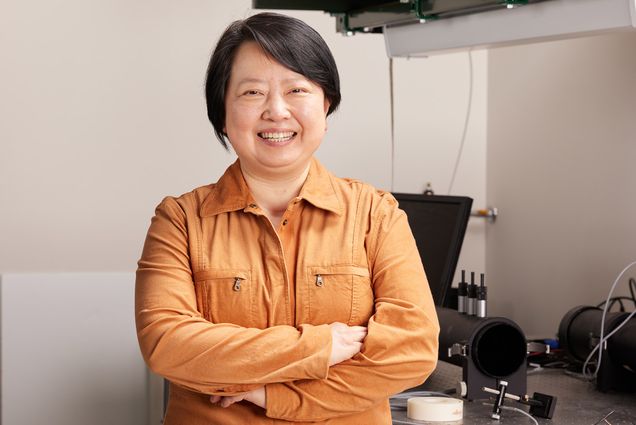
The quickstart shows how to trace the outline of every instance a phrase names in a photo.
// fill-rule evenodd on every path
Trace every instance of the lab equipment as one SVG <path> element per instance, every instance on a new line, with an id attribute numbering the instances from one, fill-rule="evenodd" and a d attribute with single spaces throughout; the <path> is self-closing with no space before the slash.
<path id="1" fill-rule="evenodd" d="M 472 199 L 464 196 L 447 196 L 414 194 L 392 193 L 399 202 L 399 207 L 405 211 L 423 263 L 425 268 L 429 285 L 436 305 L 448 307 L 454 304 L 455 300 L 448 296 L 457 265 L 458 260 L 471 211 Z"/>
<path id="2" fill-rule="evenodd" d="M 623 312 L 616 312 L 606 313 L 604 334 L 611 336 L 605 339 L 605 343 L 600 342 L 600 333 L 603 309 L 591 306 L 578 306 L 567 312 L 562 319 L 559 326 L 558 334 L 561 347 L 565 349 L 570 360 L 576 365 L 583 365 L 593 352 L 600 348 L 602 352 L 602 361 L 597 367 L 596 385 L 598 390 L 605 392 L 611 390 L 631 392 L 636 390 L 636 335 L 636 317 L 629 317 L 631 313 Z M 620 329 L 617 328 L 624 322 Z M 616 333 L 611 335 L 616 329 Z"/>
<path id="3" fill-rule="evenodd" d="M 521 394 L 526 394 L 526 369 L 527 347 L 525 335 L 519 326 L 511 320 L 500 317 L 482 318 L 461 314 L 454 310 L 441 307 L 436 308 L 441 328 L 439 340 L 439 359 L 462 367 L 462 381 L 464 385 L 459 395 L 471 400 L 482 398 L 482 387 L 496 387 L 501 380 L 507 381 L 509 390 Z"/>

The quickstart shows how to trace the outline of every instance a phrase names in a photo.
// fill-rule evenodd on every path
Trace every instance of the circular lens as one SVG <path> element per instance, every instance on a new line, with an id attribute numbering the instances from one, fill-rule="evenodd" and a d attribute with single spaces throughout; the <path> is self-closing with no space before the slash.
<path id="1" fill-rule="evenodd" d="M 524 336 L 517 328 L 505 323 L 495 323 L 489 326 L 486 326 L 476 335 L 472 345 L 473 349 L 473 359 L 480 370 L 484 373 L 493 377 L 500 378 L 506 377 L 519 369 L 524 363 L 526 359 L 526 342 Z"/>

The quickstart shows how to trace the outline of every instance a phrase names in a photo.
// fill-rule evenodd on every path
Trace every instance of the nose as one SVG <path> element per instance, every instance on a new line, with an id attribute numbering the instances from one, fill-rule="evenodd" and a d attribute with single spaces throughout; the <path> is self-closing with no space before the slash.
<path id="1" fill-rule="evenodd" d="M 290 116 L 289 106 L 282 95 L 275 93 L 269 93 L 267 97 L 266 103 L 263 112 L 263 119 L 273 121 L 281 121 L 289 118 Z"/>

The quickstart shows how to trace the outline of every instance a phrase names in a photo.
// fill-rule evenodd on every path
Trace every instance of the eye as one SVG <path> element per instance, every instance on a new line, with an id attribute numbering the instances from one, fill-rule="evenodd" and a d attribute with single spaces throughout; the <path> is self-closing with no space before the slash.
<path id="1" fill-rule="evenodd" d="M 243 94 L 243 95 L 248 96 L 256 96 L 260 94 L 261 93 L 257 90 L 256 90 L 250 89 L 252 90 L 246 90 Z"/>
<path id="2" fill-rule="evenodd" d="M 294 88 L 290 90 L 291 95 L 292 94 L 300 94 L 307 93 L 307 90 L 303 88 Z"/>

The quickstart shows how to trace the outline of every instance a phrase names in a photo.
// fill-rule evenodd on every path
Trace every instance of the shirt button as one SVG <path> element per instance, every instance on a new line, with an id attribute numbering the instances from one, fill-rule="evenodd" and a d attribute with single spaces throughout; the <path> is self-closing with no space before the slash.
<path id="1" fill-rule="evenodd" d="M 283 226 L 287 224 L 288 222 L 287 218 L 286 220 L 285 218 L 282 223 Z"/>

